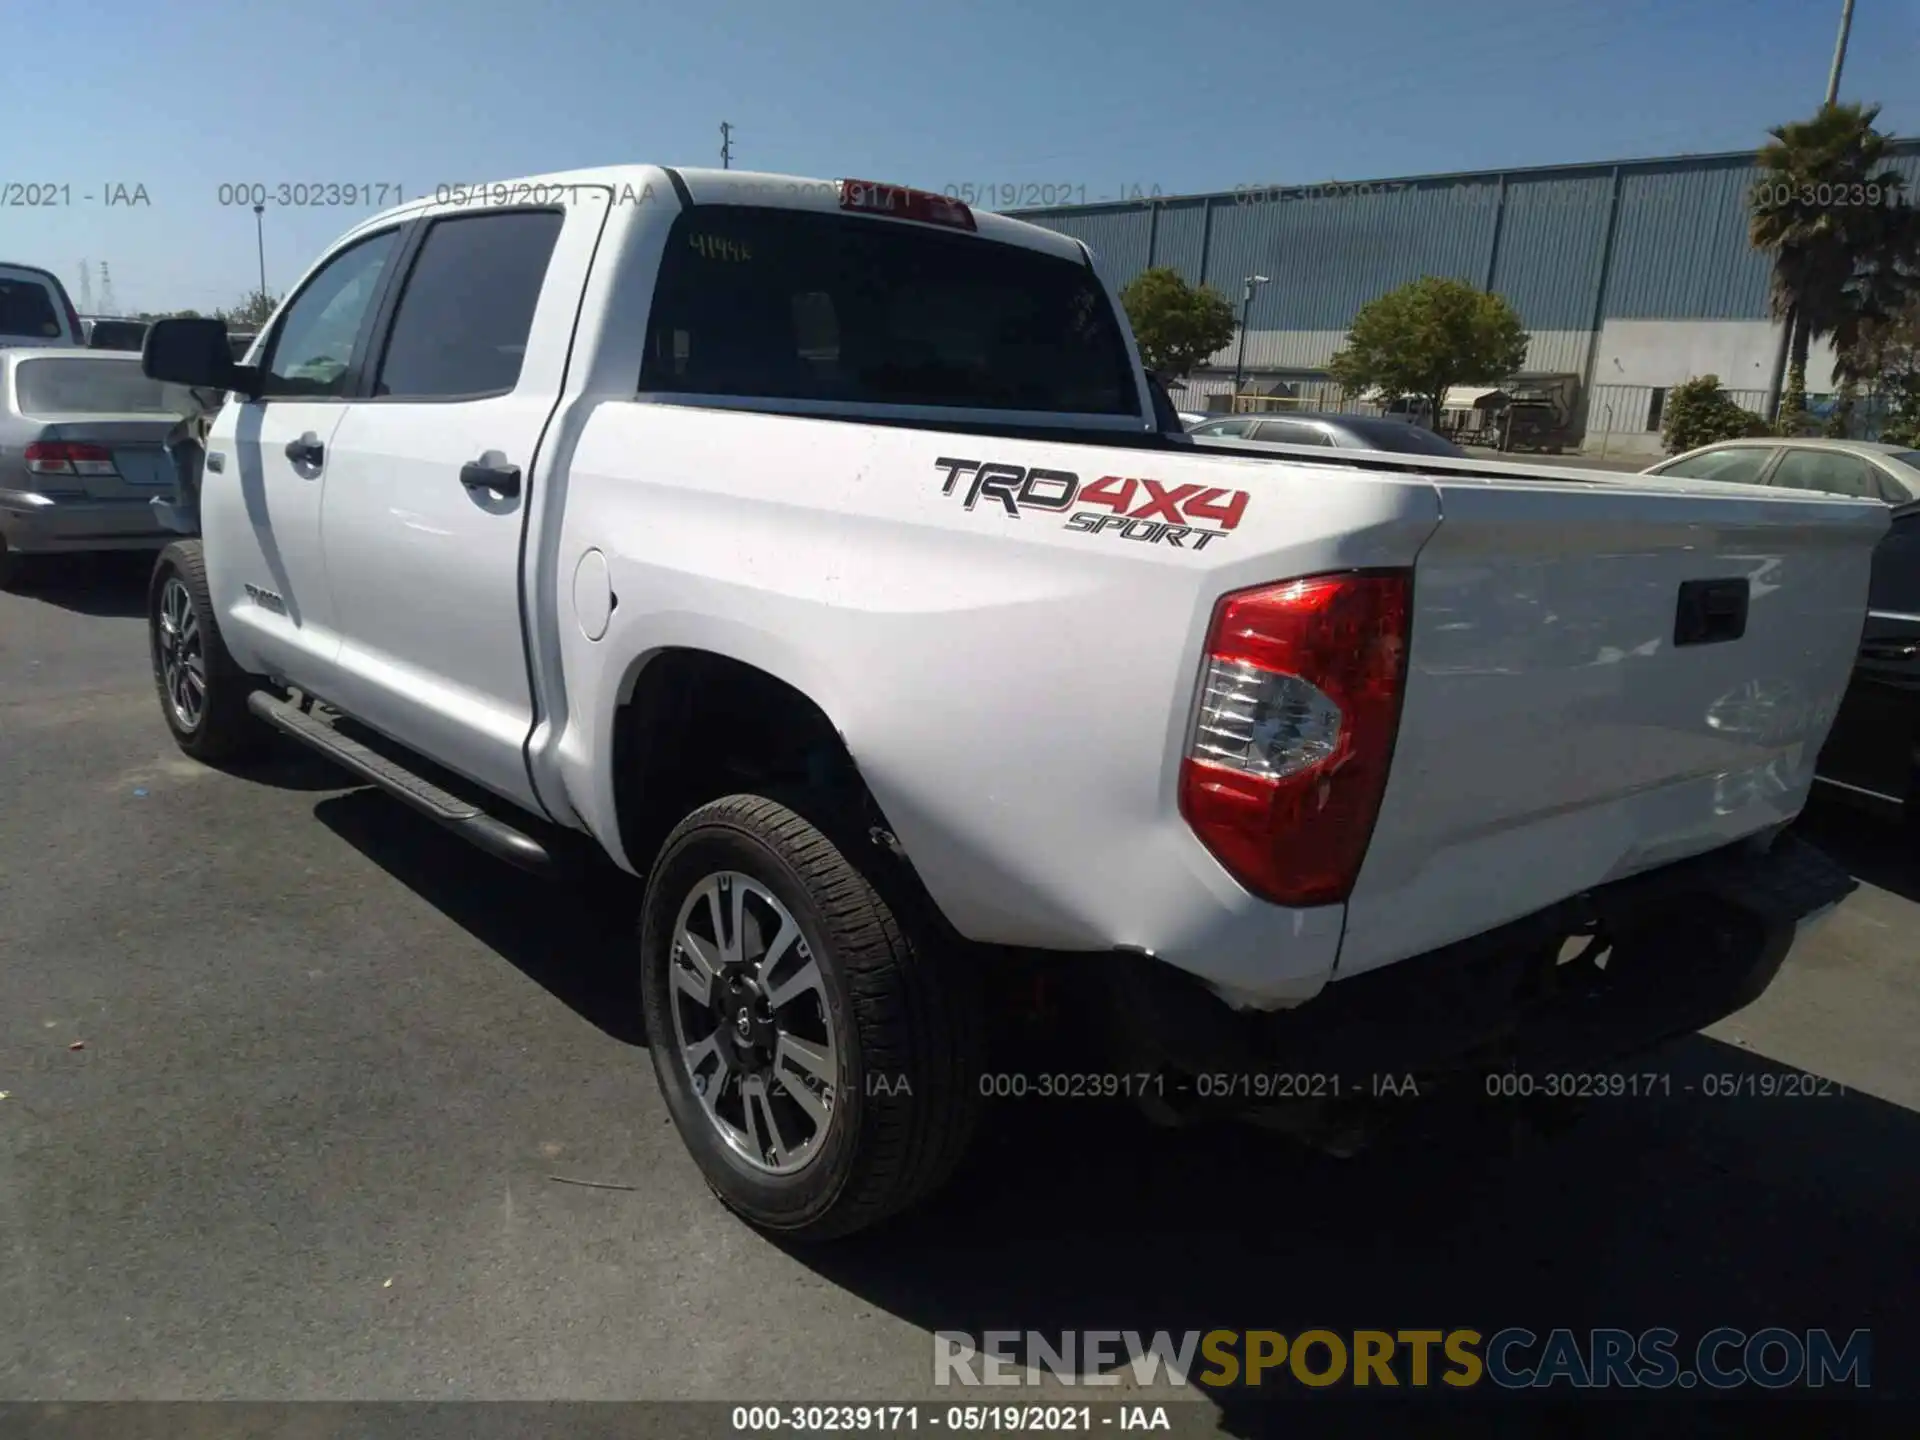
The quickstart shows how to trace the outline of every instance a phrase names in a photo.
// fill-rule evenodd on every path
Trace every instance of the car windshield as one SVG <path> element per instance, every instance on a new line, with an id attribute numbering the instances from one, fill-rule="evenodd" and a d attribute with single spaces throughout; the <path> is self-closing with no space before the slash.
<path id="1" fill-rule="evenodd" d="M 180 410 L 170 387 L 143 374 L 136 359 L 48 357 L 17 362 L 15 383 L 19 408 L 23 414 L 53 415 L 170 414 Z"/>

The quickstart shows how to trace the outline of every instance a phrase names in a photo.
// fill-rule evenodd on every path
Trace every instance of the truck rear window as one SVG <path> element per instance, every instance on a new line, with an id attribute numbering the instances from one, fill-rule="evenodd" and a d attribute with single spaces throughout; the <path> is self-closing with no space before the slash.
<path id="1" fill-rule="evenodd" d="M 705 206 L 682 212 L 673 225 L 657 284 L 639 389 L 649 392 L 1106 415 L 1139 415 L 1139 399 L 1121 331 L 1104 291 L 1087 265 L 1023 248 L 892 220 L 757 207 Z"/>
<path id="2" fill-rule="evenodd" d="M 17 336 L 42 340 L 62 337 L 62 326 L 48 287 L 40 281 L 13 277 L 0 277 L 0 337 Z"/>
<path id="3" fill-rule="evenodd" d="M 166 386 L 142 374 L 138 359 L 70 359 L 64 358 L 23 359 L 16 363 L 15 382 L 18 407 L 22 414 L 49 415 L 80 415 L 168 414 L 175 408 Z"/>

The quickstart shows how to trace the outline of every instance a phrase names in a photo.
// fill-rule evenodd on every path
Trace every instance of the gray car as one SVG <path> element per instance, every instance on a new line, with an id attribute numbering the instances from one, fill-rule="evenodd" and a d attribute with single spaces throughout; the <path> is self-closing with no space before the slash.
<path id="1" fill-rule="evenodd" d="M 1644 473 L 1791 489 L 1811 490 L 1859 498 L 1874 498 L 1899 506 L 1920 498 L 1920 450 L 1890 444 L 1845 440 L 1763 437 L 1725 441 L 1701 447 L 1647 468 Z"/>
<path id="2" fill-rule="evenodd" d="M 39 556 L 79 552 L 159 548 L 173 537 L 150 502 L 173 494 L 174 468 L 163 442 L 184 410 L 184 391 L 143 376 L 138 354 L 78 349 L 0 349 L 0 587 L 14 588 Z"/>
<path id="3" fill-rule="evenodd" d="M 1196 441 L 1223 441 L 1292 447 L 1311 446 L 1469 458 L 1467 451 L 1422 426 L 1400 419 L 1321 412 L 1290 412 L 1284 415 L 1238 415 L 1211 419 L 1189 430 Z"/>

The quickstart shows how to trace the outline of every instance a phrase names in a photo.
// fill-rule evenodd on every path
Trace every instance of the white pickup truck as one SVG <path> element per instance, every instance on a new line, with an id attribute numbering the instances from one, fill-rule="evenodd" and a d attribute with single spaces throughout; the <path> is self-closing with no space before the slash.
<path id="1" fill-rule="evenodd" d="M 149 375 L 219 392 L 196 498 L 200 534 L 164 551 L 151 584 L 151 654 L 166 723 L 188 755 L 223 761 L 282 731 L 507 859 L 538 869 L 582 836 L 646 884 L 634 955 L 653 1061 L 677 1127 L 720 1198 L 759 1226 L 815 1239 L 858 1230 L 929 1192 L 962 1154 L 984 1091 L 1138 1093 L 1161 1113 L 1283 1099 L 1312 1114 L 1364 1094 L 1366 1073 L 1435 1077 L 1519 1064 L 1585 1065 L 1715 1020 L 1767 985 L 1802 920 L 1844 891 L 1815 853 L 1778 834 L 1800 809 L 1855 652 L 1884 507 L 1813 495 L 1365 453 L 1197 450 L 1141 364 L 1121 313 L 1077 240 L 893 185 L 639 166 L 447 191 L 355 226 L 299 281 L 241 365 L 216 320 L 158 321 L 143 352 Z M 1118 1060 L 1107 1074 L 1003 1083 L 981 1067 L 993 977 L 1057 965 L 1096 988 Z"/>

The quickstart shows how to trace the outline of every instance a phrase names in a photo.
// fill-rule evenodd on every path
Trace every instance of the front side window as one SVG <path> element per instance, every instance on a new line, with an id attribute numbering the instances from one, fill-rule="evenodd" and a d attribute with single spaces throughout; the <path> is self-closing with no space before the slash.
<path id="1" fill-rule="evenodd" d="M 944 229 L 894 220 L 757 207 L 707 206 L 687 210 L 674 221 L 656 288 L 639 388 L 644 392 L 1103 415 L 1139 415 L 1139 395 L 1119 324 L 1096 276 L 1084 263 Z"/>
<path id="2" fill-rule="evenodd" d="M 518 382 L 538 300 L 564 217 L 559 211 L 518 211 L 434 221 L 406 279 L 373 391 L 378 397 L 470 397 L 511 392 Z"/>
<path id="3" fill-rule="evenodd" d="M 1468 454 L 1461 447 L 1422 425 L 1396 421 L 1367 422 L 1363 420 L 1349 423 L 1347 428 L 1365 448 L 1388 452 L 1445 456 L 1463 458 Z"/>
<path id="4" fill-rule="evenodd" d="M 380 283 L 394 251 L 398 232 L 390 230 L 358 243 L 331 259 L 311 280 L 286 311 L 276 329 L 263 377 L 262 394 L 275 397 L 337 398 L 346 395 L 354 349 L 362 327 L 380 291 Z"/>
<path id="5" fill-rule="evenodd" d="M 1740 447 L 1730 449 L 1709 451 L 1680 460 L 1660 468 L 1656 473 L 1662 476 L 1709 480 L 1729 483 L 1756 484 L 1775 450 L 1767 447 Z"/>
<path id="6" fill-rule="evenodd" d="M 1211 437 L 1245 437 L 1252 424 L 1251 421 L 1241 419 L 1215 422 L 1208 422 L 1196 427 L 1194 434 Z"/>
<path id="7" fill-rule="evenodd" d="M 1779 488 L 1809 490 L 1856 498 L 1881 499 L 1880 490 L 1871 466 L 1859 457 L 1840 451 L 1799 448 L 1789 448 L 1771 477 L 1770 484 Z"/>
<path id="8" fill-rule="evenodd" d="M 1263 441 L 1312 446 L 1331 446 L 1333 442 L 1330 435 L 1316 427 L 1289 421 L 1262 421 L 1256 430 L 1252 438 Z"/>

